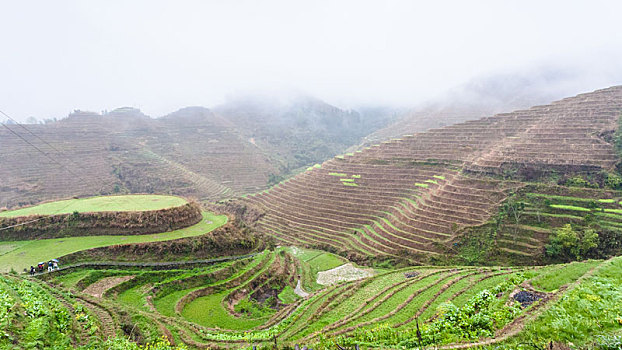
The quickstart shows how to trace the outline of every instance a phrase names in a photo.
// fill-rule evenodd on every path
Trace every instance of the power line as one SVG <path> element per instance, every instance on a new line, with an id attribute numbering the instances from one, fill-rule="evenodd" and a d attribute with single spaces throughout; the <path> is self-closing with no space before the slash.
<path id="1" fill-rule="evenodd" d="M 14 119 L 4 112 L 5 111 L 0 110 L 0 113 L 29 133 L 51 148 L 58 153 L 62 155 L 62 152 L 45 140 L 37 135 L 25 126 Z M 102 178 L 97 175 L 95 175 L 100 181 L 106 185 L 111 184 L 116 181 L 111 181 L 107 182 L 106 180 Z M 71 159 L 65 156 L 64 159 L 70 162 L 76 167 L 80 167 L 80 165 L 76 163 Z M 6 127 L 7 127 L 4 123 L 2 124 Z"/>
<path id="2" fill-rule="evenodd" d="M 83 177 L 77 174 L 67 167 L 62 164 L 57 160 L 53 158 L 47 153 L 29 141 L 2 122 L 0 122 L 7 130 L 33 148 L 44 155 L 54 163 L 71 174 L 87 183 L 95 185 L 92 181 L 84 179 Z M 0 110 L 0 113 L 38 139 L 49 147 L 56 151 L 58 154 L 62 155 L 62 152 L 48 142 L 14 119 L 4 112 Z M 67 205 L 59 209 L 52 214 L 47 215 L 40 218 L 2 228 L 0 230 L 1 231 L 39 221 L 51 216 L 55 215 L 62 211 L 71 205 L 69 201 Z M 100 193 L 104 187 L 115 182 L 113 181 L 108 182 L 97 175 L 95 175 L 104 185 L 99 189 Z M 77 167 L 81 166 L 65 156 L 64 158 L 72 163 Z M 139 203 L 135 202 L 131 197 L 127 197 L 138 206 Z"/>
<path id="3" fill-rule="evenodd" d="M 85 179 L 81 176 L 74 172 L 70 169 L 61 164 L 47 153 L 26 139 L 16 132 L 10 128 L 4 123 L 0 123 L 3 126 L 13 134 L 32 147 L 44 155 L 54 163 L 78 178 L 88 183 L 92 183 L 90 181 Z M 101 192 L 101 189 L 103 186 L 100 189 Z"/>

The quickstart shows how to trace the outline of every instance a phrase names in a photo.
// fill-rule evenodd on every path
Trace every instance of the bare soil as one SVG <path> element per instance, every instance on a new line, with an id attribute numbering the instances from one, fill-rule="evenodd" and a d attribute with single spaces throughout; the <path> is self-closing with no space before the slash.
<path id="1" fill-rule="evenodd" d="M 135 277 L 136 276 L 130 275 L 131 276 L 111 277 L 105 278 L 98 281 L 88 286 L 83 292 L 84 293 L 90 295 L 94 297 L 101 298 L 104 293 L 108 290 L 118 285 Z"/>

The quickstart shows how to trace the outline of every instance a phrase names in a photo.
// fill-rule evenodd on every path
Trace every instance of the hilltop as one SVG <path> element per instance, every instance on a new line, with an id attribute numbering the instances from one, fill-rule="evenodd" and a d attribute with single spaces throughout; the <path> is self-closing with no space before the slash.
<path id="1" fill-rule="evenodd" d="M 262 190 L 305 167 L 329 158 L 360 142 L 360 138 L 384 123 L 382 119 L 368 113 L 364 116 L 354 111 L 345 111 L 308 96 L 286 101 L 253 101 L 246 99 L 233 100 L 212 110 L 202 107 L 188 107 L 154 120 L 135 108 L 121 108 L 101 114 L 76 110 L 66 118 L 43 125 L 27 125 L 27 130 L 15 125 L 11 128 L 19 137 L 4 129 L 0 130 L 0 160 L 11 167 L 0 167 L 0 208 L 30 205 L 41 201 L 77 196 L 124 193 L 164 193 L 195 197 L 200 200 L 213 201 Z"/>

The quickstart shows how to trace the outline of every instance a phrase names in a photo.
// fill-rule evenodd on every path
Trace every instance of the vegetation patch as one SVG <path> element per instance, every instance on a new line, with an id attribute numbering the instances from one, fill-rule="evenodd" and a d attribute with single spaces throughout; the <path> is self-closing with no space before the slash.
<path id="1" fill-rule="evenodd" d="M 509 346 L 523 342 L 528 341 L 532 344 L 547 344 L 551 341 L 566 343 L 572 343 L 581 348 L 612 349 L 619 348 L 619 342 L 617 345 L 613 342 L 615 334 L 619 333 L 622 326 L 622 259 L 617 258 L 603 262 L 595 268 L 593 275 L 583 279 L 580 284 L 573 288 L 556 302 L 540 317 L 534 322 L 527 325 L 523 333 L 509 342 Z M 612 347 L 605 346 L 610 340 Z"/>
<path id="2" fill-rule="evenodd" d="M 550 267 L 555 267 L 538 275 L 537 277 L 530 280 L 531 285 L 545 292 L 551 292 L 557 290 L 562 286 L 568 284 L 582 276 L 591 269 L 598 265 L 603 261 L 590 261 L 588 262 L 575 262 L 557 267 L 554 265 Z"/>
<path id="3" fill-rule="evenodd" d="M 0 217 L 13 217 L 33 215 L 49 215 L 70 214 L 76 212 L 82 213 L 97 212 L 147 211 L 165 209 L 180 206 L 186 204 L 186 200 L 180 197 L 161 195 L 121 195 L 117 196 L 104 196 L 56 201 L 14 210 L 0 212 Z"/>
<path id="4" fill-rule="evenodd" d="M 157 242 L 197 236 L 205 234 L 225 224 L 227 220 L 226 215 L 218 215 L 208 212 L 203 212 L 203 218 L 198 224 L 183 229 L 155 234 L 143 235 L 117 236 L 96 236 L 74 237 L 12 242 L 0 242 L 0 246 L 7 244 L 19 244 L 19 248 L 13 250 L 6 254 L 0 256 L 0 271 L 8 271 L 12 268 L 18 271 L 22 271 L 32 265 L 36 264 L 40 261 L 48 261 L 72 253 L 89 249 L 114 245 L 121 243 L 126 244 L 130 244 L 148 242 Z M 64 261 L 61 261 L 61 268 Z"/>

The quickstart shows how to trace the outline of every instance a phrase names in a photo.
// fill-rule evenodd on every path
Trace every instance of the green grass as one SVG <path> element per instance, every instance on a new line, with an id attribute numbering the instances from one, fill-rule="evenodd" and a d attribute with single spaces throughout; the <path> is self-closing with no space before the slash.
<path id="1" fill-rule="evenodd" d="M 551 269 L 539 275 L 531 281 L 531 284 L 538 289 L 549 292 L 558 289 L 564 285 L 574 281 L 583 275 L 592 268 L 602 262 L 600 261 L 589 261 L 587 262 L 575 262 L 565 265 L 558 269 Z"/>
<path id="2" fill-rule="evenodd" d="M 179 197 L 162 195 L 121 195 L 119 196 L 104 196 L 76 199 L 64 200 L 46 203 L 30 207 L 1 212 L 0 217 L 14 217 L 32 215 L 43 215 L 66 214 L 76 211 L 82 212 L 131 211 L 148 211 L 180 206 L 188 202 L 184 199 Z"/>
<path id="3" fill-rule="evenodd" d="M 344 264 L 344 261 L 340 258 L 330 253 L 323 253 L 307 261 L 306 262 L 310 265 L 312 269 L 319 271 L 324 271 L 329 270 Z"/>
<path id="4" fill-rule="evenodd" d="M 437 179 L 443 180 L 447 179 L 443 176 L 437 175 L 433 175 L 433 177 Z"/>
<path id="5" fill-rule="evenodd" d="M 567 210 L 580 211 L 586 212 L 590 212 L 592 210 L 591 209 L 583 207 L 568 205 L 551 204 L 550 206 L 551 208 Z"/>
<path id="6" fill-rule="evenodd" d="M 361 175 L 353 175 L 350 177 L 358 179 L 361 178 Z"/>
<path id="7" fill-rule="evenodd" d="M 538 339 L 544 342 L 552 341 L 571 342 L 575 344 L 576 348 L 593 348 L 593 342 L 597 339 L 597 335 L 610 334 L 620 334 L 622 326 L 622 259 L 618 257 L 602 263 L 592 275 L 584 280 L 575 288 L 570 291 L 534 322 L 527 325 L 520 338 L 515 341 L 520 342 L 526 339 Z M 608 349 L 620 348 L 616 346 L 606 348 Z"/>
<path id="8" fill-rule="evenodd" d="M 314 164 L 314 165 L 307 168 L 307 171 L 318 168 L 321 168 L 322 167 L 321 164 L 317 164 L 318 163 Z"/>
<path id="9" fill-rule="evenodd" d="M 615 203 L 615 199 L 598 199 L 598 202 L 603 203 Z"/>
<path id="10" fill-rule="evenodd" d="M 265 251 L 254 257 L 252 262 L 232 275 L 224 279 L 212 284 L 212 283 L 196 287 L 173 292 L 162 297 L 154 298 L 153 302 L 158 312 L 166 316 L 173 317 L 175 316 L 175 305 L 181 298 L 192 291 L 206 287 L 208 285 L 220 285 L 237 278 L 260 263 L 267 258 Z"/>
<path id="11" fill-rule="evenodd" d="M 55 281 L 61 283 L 64 288 L 73 288 L 79 280 L 88 275 L 93 271 L 91 270 L 79 270 L 81 271 L 72 272 L 61 276 L 56 278 Z"/>
<path id="12" fill-rule="evenodd" d="M 622 216 L 621 216 L 617 214 L 602 212 L 594 212 L 594 215 L 598 217 L 603 217 L 608 218 L 621 220 L 622 218 Z"/>
<path id="13" fill-rule="evenodd" d="M 415 183 L 415 186 L 423 188 L 428 188 L 429 186 L 428 184 L 420 183 Z"/>
<path id="14" fill-rule="evenodd" d="M 7 245 L 13 246 L 18 245 L 20 246 L 0 256 L 0 272 L 4 271 L 8 271 L 12 268 L 19 272 L 32 265 L 36 265 L 40 261 L 45 261 L 82 250 L 107 246 L 118 244 L 125 244 L 149 242 L 164 241 L 188 237 L 198 236 L 209 232 L 225 224 L 227 220 L 226 215 L 218 215 L 208 212 L 203 212 L 203 219 L 200 223 L 186 228 L 173 231 L 155 234 L 143 235 L 113 236 L 93 236 L 73 237 L 26 241 L 22 241 L 0 242 L 0 247 Z"/>
<path id="15" fill-rule="evenodd" d="M 302 286 L 305 291 L 310 292 L 324 288 L 322 286 L 316 283 L 318 272 L 328 270 L 343 265 L 346 261 L 346 260 L 331 253 L 310 249 L 294 247 L 288 247 L 288 252 L 301 262 L 299 273 L 301 277 Z"/>
<path id="16" fill-rule="evenodd" d="M 331 269 L 342 265 L 345 263 L 344 259 L 335 255 L 334 254 L 317 250 L 296 247 L 288 248 L 288 252 L 295 256 L 299 260 L 309 265 L 309 267 L 318 271 L 323 271 Z"/>
<path id="17" fill-rule="evenodd" d="M 149 311 L 149 308 L 145 304 L 144 294 L 142 293 L 142 289 L 144 289 L 144 285 L 140 285 L 129 289 L 123 292 L 118 295 L 117 300 L 122 303 L 135 307 L 144 311 Z"/>
<path id="18" fill-rule="evenodd" d="M 340 181 L 345 182 L 354 182 L 355 180 L 356 179 L 347 178 L 344 178 L 340 179 Z"/>
<path id="19" fill-rule="evenodd" d="M 424 181 L 427 183 L 437 184 L 439 183 L 435 180 L 434 180 L 429 179 Z"/>
<path id="20" fill-rule="evenodd" d="M 153 301 L 156 308 L 158 312 L 166 316 L 173 317 L 175 316 L 175 306 L 178 301 L 185 295 L 194 290 L 198 289 L 203 287 L 197 287 L 190 290 L 186 290 L 178 291 L 168 294 L 162 298 L 158 298 Z"/>
<path id="21" fill-rule="evenodd" d="M 354 187 L 358 187 L 358 184 L 351 182 L 342 182 L 343 185 L 348 186 Z"/>
<path id="22" fill-rule="evenodd" d="M 546 217 L 553 217 L 557 218 L 574 219 L 579 220 L 583 219 L 583 217 L 574 215 L 564 214 L 542 213 L 544 212 L 538 213 L 534 211 L 526 211 L 524 212 L 530 215 L 538 215 Z M 602 213 L 595 213 L 597 215 Z M 614 214 L 610 214 L 608 215 L 612 215 Z"/>
<path id="23" fill-rule="evenodd" d="M 478 281 L 484 274 L 484 270 L 461 280 L 457 278 L 478 270 L 471 267 L 457 267 L 460 271 L 456 274 L 449 270 L 430 276 L 424 275 L 441 267 L 411 267 L 391 270 L 362 281 L 332 286 L 314 294 L 284 321 L 268 329 L 250 331 L 254 335 L 268 335 L 263 339 L 269 341 L 272 334 L 277 333 L 283 342 L 293 342 L 315 332 L 331 338 L 332 332 L 354 325 L 375 337 L 361 342 L 372 348 L 400 348 L 393 343 L 382 343 L 392 340 L 383 336 L 382 324 L 390 326 L 411 318 L 426 302 L 432 301 L 419 318 L 423 330 L 442 304 L 448 301 L 460 306 L 485 289 L 492 290 L 510 277 L 521 276 L 506 286 L 501 296 L 494 299 L 491 310 L 500 314 L 506 310 L 510 291 L 526 278 L 540 291 L 558 291 L 565 294 L 550 301 L 552 308 L 536 321 L 529 320 L 525 329 L 532 335 L 542 336 L 582 345 L 599 334 L 621 331 L 622 305 L 622 257 L 606 261 L 588 261 L 516 270 L 509 275 L 503 270 L 491 268 L 492 277 Z M 250 281 L 266 271 L 279 253 L 278 249 L 276 253 L 265 252 L 254 258 L 254 262 L 241 268 L 233 275 L 215 282 L 209 282 L 197 288 L 189 288 L 154 299 L 155 307 L 165 316 L 180 317 L 174 313 L 175 302 L 191 291 L 210 285 L 219 285 L 235 278 L 261 262 L 269 262 L 252 276 L 223 290 L 196 299 L 186 305 L 181 314 L 184 319 L 206 327 L 234 330 L 239 332 L 226 332 L 215 330 L 192 332 L 189 336 L 198 341 L 209 339 L 244 339 L 251 334 L 246 331 L 264 324 L 276 311 L 246 298 L 236 307 L 245 306 L 249 314 L 238 318 L 229 313 L 224 302 L 226 295 L 239 288 L 252 289 Z M 191 270 L 171 270 L 148 280 L 144 279 L 142 284 L 120 293 L 114 300 L 132 314 L 132 319 L 140 315 L 149 323 L 149 311 L 145 304 L 145 291 L 155 283 L 178 279 L 217 270 L 224 265 Z M 284 247 L 305 267 L 318 271 L 341 265 L 345 260 L 333 254 L 319 250 Z M 55 281 L 70 284 L 94 270 L 83 270 L 56 277 Z M 277 297 L 284 303 L 293 303 L 300 299 L 291 286 L 286 286 Z M 389 314 L 402 304 L 403 308 L 394 315 L 367 325 L 361 323 Z M 424 274 L 422 279 L 405 279 L 405 271 L 418 271 Z M 597 268 L 592 276 L 575 286 L 571 284 L 593 268 Z M 328 325 L 343 320 L 343 325 L 330 331 L 322 329 Z M 396 331 L 412 332 L 416 324 L 411 322 Z M 451 287 L 432 299 L 444 284 L 456 280 Z M 508 341 L 525 341 L 523 333 Z M 323 348 L 315 343 L 319 337 L 305 342 L 318 348 Z M 387 300 L 376 307 L 375 302 L 386 296 Z M 408 303 L 402 303 L 416 292 L 417 296 Z M 511 319 L 504 319 L 495 328 L 501 327 Z M 346 333 L 344 337 L 356 336 L 356 331 Z M 450 338 L 439 339 L 441 345 Z M 183 321 L 174 323 L 183 327 Z M 453 294 L 463 292 L 453 299 Z M 569 286 L 568 291 L 560 287 Z M 503 347 L 512 349 L 521 347 Z"/>
<path id="24" fill-rule="evenodd" d="M 595 199 L 578 197 L 566 196 L 550 195 L 538 193 L 526 193 L 527 198 L 528 197 L 535 198 L 545 198 L 557 200 L 571 201 L 584 202 L 592 202 L 596 200 L 593 200 Z"/>
<path id="25" fill-rule="evenodd" d="M 605 212 L 609 213 L 622 214 L 622 209 L 604 209 Z"/>
<path id="26" fill-rule="evenodd" d="M 225 329 L 240 330 L 246 330 L 261 325 L 265 320 L 265 318 L 251 319 L 243 317 L 239 318 L 231 315 L 223 307 L 223 300 L 230 291 L 224 291 L 219 293 L 198 298 L 194 300 L 184 307 L 181 315 L 188 320 L 207 327 L 217 327 Z"/>
<path id="27" fill-rule="evenodd" d="M 283 303 L 288 304 L 294 303 L 295 301 L 299 299 L 299 296 L 295 294 L 294 290 L 295 289 L 288 285 L 279 293 L 278 297 Z"/>

